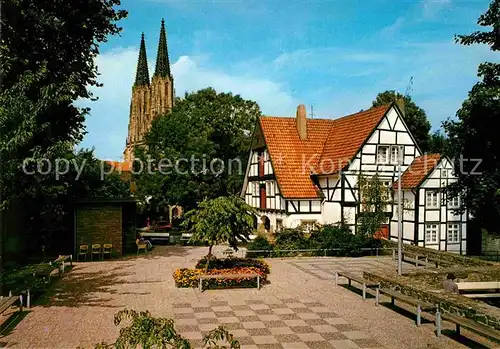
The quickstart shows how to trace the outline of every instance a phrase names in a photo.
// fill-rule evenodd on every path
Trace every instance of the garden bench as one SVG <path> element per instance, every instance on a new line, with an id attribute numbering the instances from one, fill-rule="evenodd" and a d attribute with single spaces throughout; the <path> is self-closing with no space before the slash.
<path id="1" fill-rule="evenodd" d="M 191 238 L 192 237 L 192 233 L 182 233 L 180 239 L 183 244 L 187 243 Z"/>
<path id="2" fill-rule="evenodd" d="M 428 262 L 432 262 L 434 263 L 436 268 L 437 268 L 441 265 L 442 266 L 449 266 L 453 265 L 453 263 L 448 261 L 443 260 L 438 258 L 430 257 L 426 257 L 426 259 Z"/>
<path id="3" fill-rule="evenodd" d="M 424 268 L 427 264 L 427 257 L 425 256 L 421 256 L 415 253 L 402 251 L 402 260 L 406 262 L 414 264 L 416 267 L 420 266 L 424 266 Z M 418 258 L 422 257 L 426 260 L 424 260 Z"/>
<path id="4" fill-rule="evenodd" d="M 6 297 L 1 296 L 0 299 L 0 314 L 2 314 L 8 309 L 18 300 L 20 301 L 20 311 L 22 311 L 22 296 L 10 296 Z"/>
<path id="5" fill-rule="evenodd" d="M 33 276 L 36 277 L 42 277 L 44 281 L 44 284 L 50 284 L 50 279 L 52 272 L 56 269 L 50 264 L 42 264 L 44 265 L 39 265 L 35 271 L 33 272 Z"/>
<path id="6" fill-rule="evenodd" d="M 444 313 L 437 316 L 436 321 L 436 335 L 439 336 L 441 335 L 441 320 L 445 320 L 454 323 L 456 326 L 456 334 L 460 336 L 460 328 L 464 327 L 485 337 L 498 341 L 500 341 L 500 331 L 488 326 L 480 324 L 473 320 L 460 316 L 454 314 Z"/>
<path id="7" fill-rule="evenodd" d="M 208 274 L 199 275 L 199 290 L 201 291 L 203 290 L 202 285 L 202 280 L 209 279 L 220 279 L 218 278 L 229 279 L 250 278 L 256 277 L 257 279 L 257 289 L 260 289 L 260 278 L 261 278 L 260 274 L 256 273 L 247 273 L 245 274 Z"/>
<path id="8" fill-rule="evenodd" d="M 496 298 L 500 297 L 500 281 L 490 281 L 488 282 L 461 282 L 457 283 L 459 291 L 484 291 L 482 292 L 490 291 L 494 291 L 496 292 L 485 293 L 481 293 L 461 294 L 464 296 L 470 298 Z"/>
<path id="9" fill-rule="evenodd" d="M 422 311 L 433 311 L 437 307 L 432 304 L 406 295 L 400 292 L 385 288 L 381 288 L 380 293 L 384 294 L 391 297 L 391 303 L 394 307 L 395 303 L 395 298 L 405 303 L 417 307 L 417 312 L 416 325 L 419 326 L 421 325 L 421 315 Z"/>
<path id="10" fill-rule="evenodd" d="M 376 304 L 378 304 L 379 296 L 379 290 L 380 286 L 379 283 L 374 282 L 367 280 L 362 277 L 348 272 L 336 271 L 335 276 L 335 286 L 339 285 L 338 284 L 338 278 L 340 277 L 344 277 L 348 279 L 348 283 L 350 287 L 351 285 L 351 280 L 356 282 L 362 285 L 363 299 L 364 301 L 366 298 L 366 292 L 367 288 L 375 288 L 376 290 Z"/>
<path id="11" fill-rule="evenodd" d="M 59 269 L 59 276 L 60 278 L 62 273 L 63 274 L 65 269 L 65 265 L 66 261 L 68 261 L 70 262 L 70 266 L 72 266 L 72 255 L 60 255 L 53 263 L 61 263 L 61 264 L 58 269 Z"/>

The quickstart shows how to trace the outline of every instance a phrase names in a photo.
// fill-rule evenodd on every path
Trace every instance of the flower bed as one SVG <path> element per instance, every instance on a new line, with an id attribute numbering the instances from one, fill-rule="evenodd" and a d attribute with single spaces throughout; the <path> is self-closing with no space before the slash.
<path id="1" fill-rule="evenodd" d="M 210 269 L 207 271 L 198 268 L 192 269 L 187 268 L 177 269 L 173 274 L 173 276 L 176 286 L 182 288 L 194 288 L 198 287 L 199 279 L 200 275 L 239 274 L 259 273 L 261 280 L 261 284 L 265 284 L 267 281 L 267 274 L 262 269 L 254 267 L 233 267 L 235 268 L 219 269 Z M 208 279 L 203 282 L 207 288 L 238 287 L 255 287 L 257 282 L 255 277 L 243 277 L 235 279 L 226 279 L 222 278 L 216 279 Z"/>
<path id="2" fill-rule="evenodd" d="M 250 267 L 259 269 L 265 274 L 270 274 L 270 267 L 268 263 L 261 259 L 243 258 L 230 257 L 221 259 L 212 257 L 209 264 L 209 269 L 222 269 L 241 268 Z M 206 269 L 207 256 L 198 261 L 195 267 L 197 269 Z"/>

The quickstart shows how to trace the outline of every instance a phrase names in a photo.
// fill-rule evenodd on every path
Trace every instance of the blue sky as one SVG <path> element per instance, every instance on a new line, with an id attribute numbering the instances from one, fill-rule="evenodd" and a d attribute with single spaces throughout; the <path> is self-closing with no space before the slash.
<path id="1" fill-rule="evenodd" d="M 120 36 L 112 38 L 102 46 L 97 62 L 104 87 L 93 90 L 99 101 L 78 103 L 92 108 L 86 121 L 87 133 L 80 147 L 93 148 L 100 159 L 120 160 L 127 135 L 131 89 L 134 78 L 141 32 L 145 33 L 150 72 L 154 68 L 161 18 L 165 18 L 169 51 L 177 96 L 211 86 L 220 92 L 230 92 L 257 101 L 265 115 L 292 116 L 300 103 L 313 108 L 315 117 L 334 118 L 369 108 L 377 93 L 391 88 L 404 93 L 413 76 L 411 95 L 414 101 L 426 111 L 434 129 L 438 129 L 442 121 L 454 116 L 475 81 L 478 63 L 499 60 L 486 46 L 463 46 L 453 43 L 454 34 L 465 34 L 477 29 L 476 20 L 488 8 L 489 0 L 405 0 L 279 1 L 220 1 L 124 0 L 121 6 L 129 11 L 129 16 L 119 24 L 124 28 Z"/>

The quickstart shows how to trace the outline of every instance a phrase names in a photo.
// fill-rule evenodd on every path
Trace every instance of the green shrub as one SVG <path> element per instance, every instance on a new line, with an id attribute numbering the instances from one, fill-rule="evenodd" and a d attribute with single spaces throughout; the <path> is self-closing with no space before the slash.
<path id="1" fill-rule="evenodd" d="M 348 256 L 353 257 L 371 253 L 368 251 L 363 251 L 364 248 L 381 248 L 381 242 L 364 234 L 353 234 L 346 225 L 336 225 L 325 225 L 318 230 L 312 233 L 309 239 L 311 248 L 316 248 L 329 250 L 330 249 L 338 251 L 327 251 L 326 256 Z M 318 254 L 326 255 L 323 251 L 320 251 Z"/>
<path id="2" fill-rule="evenodd" d="M 266 237 L 258 235 L 256 238 L 247 245 L 247 251 L 248 251 L 246 255 L 248 257 L 267 257 L 269 256 L 269 252 L 249 252 L 252 251 L 256 251 L 263 250 L 268 251 L 273 250 L 273 245 L 268 241 Z"/>
<path id="3" fill-rule="evenodd" d="M 286 228 L 274 234 L 275 240 L 275 250 L 283 251 L 283 252 L 278 252 L 273 253 L 273 256 L 280 257 L 301 255 L 303 256 L 307 255 L 311 255 L 311 253 L 298 252 L 292 251 L 284 251 L 285 250 L 292 250 L 311 249 L 310 245 L 305 233 L 301 228 Z"/>
<path id="4" fill-rule="evenodd" d="M 58 266 L 54 262 L 52 266 L 45 264 L 34 264 L 16 268 L 4 272 L 1 276 L 0 281 L 5 292 L 11 291 L 15 294 L 18 294 L 23 291 L 29 289 L 33 292 L 44 289 L 45 285 L 42 277 L 37 276 L 33 276 L 34 272 L 36 274 L 48 269 L 55 270 Z"/>

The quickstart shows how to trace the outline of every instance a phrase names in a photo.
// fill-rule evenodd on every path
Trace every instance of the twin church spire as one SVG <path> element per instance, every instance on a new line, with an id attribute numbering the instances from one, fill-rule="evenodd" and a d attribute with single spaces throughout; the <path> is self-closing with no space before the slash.
<path id="1" fill-rule="evenodd" d="M 166 34 L 165 22 L 162 18 L 155 69 L 151 80 L 150 81 L 144 33 L 142 32 L 135 80 L 132 89 L 132 93 L 128 131 L 128 135 L 124 152 L 124 157 L 127 162 L 133 160 L 134 150 L 137 146 L 144 146 L 144 137 L 151 127 L 153 121 L 157 116 L 166 114 L 172 109 L 174 101 L 174 80 L 171 73 Z"/>
<path id="2" fill-rule="evenodd" d="M 171 78 L 170 64 L 167 43 L 165 24 L 164 18 L 162 19 L 156 61 L 155 70 L 152 78 L 158 77 Z M 142 33 L 136 75 L 134 86 L 150 85 L 150 83 L 148 67 L 144 33 Z"/>

